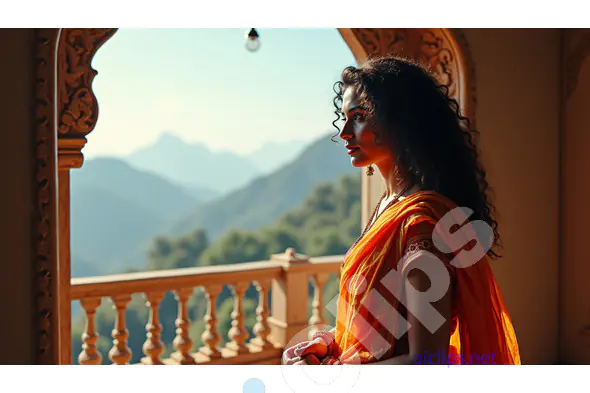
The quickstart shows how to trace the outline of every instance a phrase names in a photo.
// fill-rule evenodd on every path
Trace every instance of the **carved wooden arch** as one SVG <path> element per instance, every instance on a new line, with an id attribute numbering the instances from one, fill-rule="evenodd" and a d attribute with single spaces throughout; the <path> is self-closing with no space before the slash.
<path id="1" fill-rule="evenodd" d="M 60 293 L 59 288 L 70 281 L 69 271 L 62 271 L 59 265 L 58 171 L 81 167 L 83 160 L 82 150 L 86 143 L 86 137 L 95 127 L 98 117 L 98 102 L 92 90 L 92 82 L 97 72 L 90 64 L 98 49 L 118 30 L 113 28 L 95 29 L 66 29 L 35 29 L 35 92 L 34 125 L 36 158 L 35 171 L 37 202 L 34 212 L 33 224 L 36 229 L 34 262 L 36 290 L 36 364 L 55 364 L 69 362 L 68 353 L 60 355 L 60 347 L 69 347 L 71 338 L 59 330 L 63 326 L 69 326 L 69 312 L 63 312 L 59 307 L 69 300 L 68 294 Z M 371 55 L 395 53 L 418 59 L 430 65 L 438 79 L 449 87 L 451 94 L 458 99 L 463 112 L 474 122 L 475 106 L 475 81 L 474 68 L 464 36 L 458 30 L 440 29 L 338 29 L 359 62 Z M 69 220 L 69 216 L 63 212 L 59 212 L 61 219 Z"/>
<path id="2" fill-rule="evenodd" d="M 92 82 L 97 73 L 91 66 L 92 59 L 100 47 L 113 36 L 117 29 L 73 29 L 67 28 L 62 30 L 59 38 L 57 51 L 58 69 L 57 81 L 58 95 L 58 139 L 59 167 L 76 168 L 81 167 L 83 160 L 82 150 L 87 141 L 86 136 L 95 128 L 98 118 L 98 102 L 92 90 Z"/>

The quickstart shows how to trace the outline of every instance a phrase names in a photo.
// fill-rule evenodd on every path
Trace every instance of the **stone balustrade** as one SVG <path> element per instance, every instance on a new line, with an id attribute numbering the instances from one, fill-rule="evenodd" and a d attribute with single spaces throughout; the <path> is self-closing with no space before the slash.
<path id="1" fill-rule="evenodd" d="M 87 318 L 78 363 L 85 365 L 101 364 L 103 356 L 97 348 L 98 335 L 94 320 L 96 311 L 104 298 L 108 299 L 115 311 L 115 325 L 112 332 L 113 344 L 107 356 L 113 364 L 122 365 L 129 364 L 132 355 L 127 343 L 129 336 L 125 319 L 126 308 L 133 294 L 143 294 L 149 315 L 146 325 L 146 339 L 142 349 L 144 355 L 140 364 L 280 364 L 280 357 L 285 345 L 299 332 L 306 328 L 312 334 L 316 327 L 325 323 L 322 295 L 323 287 L 332 274 L 338 275 L 343 256 L 331 256 L 311 258 L 298 254 L 292 249 L 288 249 L 282 254 L 275 254 L 267 261 L 240 263 L 225 265 L 131 273 L 97 277 L 71 279 L 71 298 L 80 302 Z M 161 358 L 165 348 L 161 340 L 162 328 L 158 309 L 166 292 L 172 292 L 177 302 L 176 335 L 173 341 L 175 351 L 166 359 Z M 197 286 L 203 289 L 207 303 L 207 311 L 204 317 L 205 329 L 201 337 L 203 346 L 194 350 L 193 342 L 189 336 L 190 321 L 187 304 Z M 216 300 L 225 286 L 230 287 L 234 302 L 231 327 L 228 332 L 218 332 Z M 259 294 L 256 312 L 256 323 L 252 330 L 255 337 L 248 337 L 248 331 L 244 325 L 245 317 L 243 307 L 244 293 L 252 283 Z M 310 281 L 314 288 L 311 315 L 308 319 L 308 290 Z M 220 348 L 221 334 L 226 334 L 230 341 Z"/>

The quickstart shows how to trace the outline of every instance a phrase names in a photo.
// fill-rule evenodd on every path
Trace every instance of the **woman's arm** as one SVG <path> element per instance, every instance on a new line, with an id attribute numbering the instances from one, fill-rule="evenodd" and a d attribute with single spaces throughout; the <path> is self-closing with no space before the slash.
<path id="1" fill-rule="evenodd" d="M 423 364 L 435 364 L 446 363 L 447 359 L 439 359 L 437 355 L 448 352 L 450 339 L 451 308 L 452 304 L 450 280 L 446 288 L 442 291 L 442 297 L 432 302 L 426 302 L 424 297 L 411 290 L 410 285 L 418 291 L 427 294 L 430 289 L 437 286 L 431 286 L 431 278 L 421 269 L 411 267 L 415 264 L 425 266 L 426 264 L 439 263 L 430 254 L 419 251 L 407 268 L 411 269 L 407 275 L 406 287 L 409 330 L 408 329 L 409 354 L 395 357 L 373 363 L 369 365 L 400 365 Z M 444 319 L 444 323 L 437 329 L 431 331 L 415 316 L 419 314 L 423 318 L 431 316 L 435 309 Z M 447 283 L 446 277 L 431 277 L 443 284 Z M 437 358 L 436 363 L 431 360 L 435 357 Z"/>

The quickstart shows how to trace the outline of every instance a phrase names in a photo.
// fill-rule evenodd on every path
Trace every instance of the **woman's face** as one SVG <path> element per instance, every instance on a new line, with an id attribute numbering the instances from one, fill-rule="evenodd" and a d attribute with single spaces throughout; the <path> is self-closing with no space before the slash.
<path id="1" fill-rule="evenodd" d="M 362 167 L 374 164 L 378 164 L 386 160 L 391 162 L 392 158 L 391 152 L 381 140 L 377 144 L 375 140 L 377 128 L 367 118 L 365 109 L 361 107 L 361 102 L 360 97 L 357 93 L 355 88 L 351 87 L 347 87 L 343 95 L 342 110 L 345 120 L 345 122 L 339 135 L 345 142 L 345 146 L 350 157 L 352 165 L 356 167 Z"/>

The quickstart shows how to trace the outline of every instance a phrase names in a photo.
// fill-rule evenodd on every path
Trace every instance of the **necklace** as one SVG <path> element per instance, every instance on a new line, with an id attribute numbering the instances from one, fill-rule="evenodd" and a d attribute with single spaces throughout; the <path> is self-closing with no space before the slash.
<path id="1" fill-rule="evenodd" d="M 373 225 L 376 220 L 375 217 L 386 195 L 386 192 L 384 192 L 377 204 L 373 212 L 364 229 L 361 234 L 350 248 L 349 250 L 351 250 L 357 245 L 367 232 Z M 393 200 L 389 202 L 383 210 L 381 214 L 382 214 L 394 204 L 398 201 L 401 196 L 410 188 L 406 185 L 396 196 Z M 341 263 L 342 267 L 344 264 L 344 259 Z"/>

